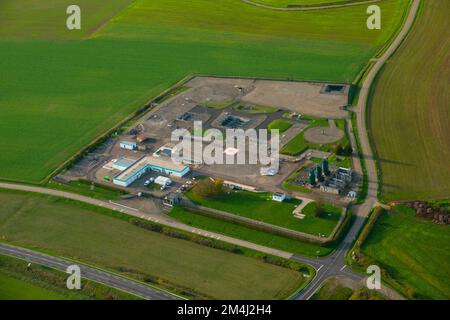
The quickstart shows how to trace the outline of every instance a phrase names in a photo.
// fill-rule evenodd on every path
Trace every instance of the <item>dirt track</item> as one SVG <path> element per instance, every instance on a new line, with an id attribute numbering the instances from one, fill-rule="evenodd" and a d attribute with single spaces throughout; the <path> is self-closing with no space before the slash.
<path id="1" fill-rule="evenodd" d="M 357 116 L 358 132 L 361 150 L 366 165 L 369 184 L 367 197 L 364 203 L 353 207 L 353 211 L 355 216 L 355 221 L 342 242 L 331 257 L 331 263 L 328 263 L 317 275 L 315 279 L 304 288 L 297 298 L 300 299 L 309 299 L 320 287 L 325 280 L 339 272 L 343 272 L 344 269 L 350 271 L 346 267 L 345 255 L 351 248 L 353 243 L 364 224 L 372 208 L 377 205 L 378 177 L 376 167 L 376 161 L 374 160 L 366 125 L 367 99 L 370 92 L 370 88 L 376 76 L 386 62 L 398 48 L 405 38 L 412 26 L 420 5 L 420 0 L 414 0 L 409 12 L 408 16 L 401 30 L 389 47 L 376 62 L 366 77 L 363 82 L 355 111 Z M 354 158 L 360 168 L 359 157 Z M 355 142 L 352 138 L 352 145 L 355 149 Z M 399 299 L 403 298 L 397 294 Z M 391 292 L 395 295 L 397 292 Z M 389 290 L 387 286 L 384 287 Z"/>
<path id="2" fill-rule="evenodd" d="M 266 5 L 249 0 L 241 0 L 241 1 L 250 5 L 272 10 L 283 11 L 305 11 L 318 10 L 338 8 L 359 5 L 368 4 L 381 1 L 382 0 L 369 0 L 356 2 L 337 4 L 330 5 L 324 4 L 321 5 L 319 4 L 315 6 L 295 7 L 275 7 L 268 5 Z"/>

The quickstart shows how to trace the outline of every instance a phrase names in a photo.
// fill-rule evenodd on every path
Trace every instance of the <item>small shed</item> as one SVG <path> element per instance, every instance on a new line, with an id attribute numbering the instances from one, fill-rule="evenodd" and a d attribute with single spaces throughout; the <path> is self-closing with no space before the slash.
<path id="1" fill-rule="evenodd" d="M 120 146 L 122 149 L 133 150 L 137 149 L 137 143 L 135 142 L 125 141 L 121 141 L 120 144 Z"/>
<path id="2" fill-rule="evenodd" d="M 274 193 L 272 196 L 272 200 L 279 202 L 283 202 L 286 198 L 286 195 L 281 193 Z"/>
<path id="3" fill-rule="evenodd" d="M 176 193 L 170 193 L 165 197 L 164 198 L 163 202 L 165 205 L 172 206 L 177 205 L 181 203 L 182 199 L 180 195 Z"/>
<path id="4" fill-rule="evenodd" d="M 350 198 L 357 198 L 358 196 L 356 192 L 352 190 L 350 191 L 349 192 L 347 196 Z"/>
<path id="5" fill-rule="evenodd" d="M 164 186 L 167 186 L 171 184 L 172 182 L 172 180 L 170 178 L 162 176 L 158 176 L 155 180 L 154 183 Z"/>

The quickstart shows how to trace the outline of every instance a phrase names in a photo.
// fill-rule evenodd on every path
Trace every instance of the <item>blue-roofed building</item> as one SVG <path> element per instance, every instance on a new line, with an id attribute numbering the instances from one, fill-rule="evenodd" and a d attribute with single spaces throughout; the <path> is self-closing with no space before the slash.
<path id="1" fill-rule="evenodd" d="M 160 158 L 149 156 L 145 156 L 136 162 L 121 173 L 112 180 L 114 184 L 122 186 L 127 187 L 142 176 L 144 174 L 149 171 L 176 177 L 182 177 L 189 173 L 190 169 L 188 166 L 181 164 L 176 164 L 169 158 L 164 157 Z"/>

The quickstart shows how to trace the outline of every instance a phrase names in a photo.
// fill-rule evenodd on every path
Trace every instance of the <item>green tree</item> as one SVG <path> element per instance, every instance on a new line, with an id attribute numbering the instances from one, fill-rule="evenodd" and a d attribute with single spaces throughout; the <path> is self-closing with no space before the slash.
<path id="1" fill-rule="evenodd" d="M 326 214 L 326 209 L 324 203 L 321 201 L 317 201 L 315 204 L 314 213 L 316 217 L 321 218 L 325 216 Z"/>
<path id="2" fill-rule="evenodd" d="M 205 180 L 200 180 L 192 190 L 192 192 L 195 197 L 202 198 L 215 198 L 219 197 L 223 194 L 224 190 L 223 180 L 219 179 L 214 179 L 216 180 L 208 179 L 203 179 Z"/>

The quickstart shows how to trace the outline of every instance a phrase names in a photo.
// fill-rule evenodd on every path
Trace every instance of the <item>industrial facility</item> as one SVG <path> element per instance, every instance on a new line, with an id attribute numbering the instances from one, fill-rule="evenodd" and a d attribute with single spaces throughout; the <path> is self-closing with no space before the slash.
<path id="1" fill-rule="evenodd" d="M 181 178 L 187 174 L 191 169 L 187 166 L 173 163 L 170 158 L 159 158 L 151 156 L 145 156 L 126 169 L 113 179 L 113 183 L 120 186 L 127 187 L 142 176 L 144 174 L 150 171 L 152 171 Z"/>

